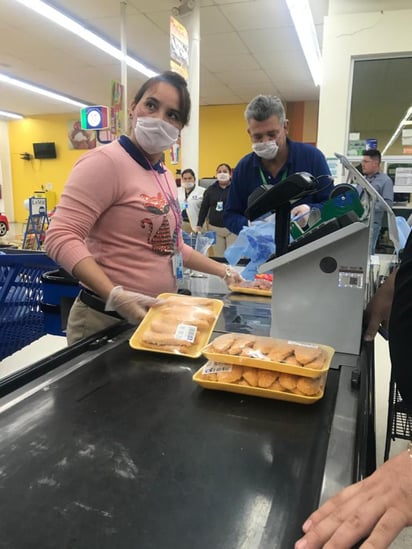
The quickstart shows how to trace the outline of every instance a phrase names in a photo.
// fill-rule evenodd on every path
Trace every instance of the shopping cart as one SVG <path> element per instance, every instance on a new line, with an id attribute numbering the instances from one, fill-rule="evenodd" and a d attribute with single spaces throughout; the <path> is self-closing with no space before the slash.
<path id="1" fill-rule="evenodd" d="M 41 308 L 42 292 L 42 284 L 41 277 L 43 273 L 58 266 L 43 252 L 31 251 L 9 250 L 0 254 L 0 360 L 10 355 L 36 340 L 45 335 L 44 318 Z"/>

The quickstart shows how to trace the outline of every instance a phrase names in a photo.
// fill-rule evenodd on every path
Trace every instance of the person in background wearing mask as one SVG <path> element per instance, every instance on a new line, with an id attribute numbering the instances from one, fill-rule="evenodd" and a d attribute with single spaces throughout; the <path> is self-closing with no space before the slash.
<path id="1" fill-rule="evenodd" d="M 226 266 L 197 252 L 183 242 L 181 226 L 182 222 L 174 177 L 161 161 L 163 153 L 175 143 L 181 130 L 189 122 L 190 98 L 186 82 L 178 73 L 167 71 L 146 81 L 137 93 L 130 107 L 131 132 L 129 136 L 123 135 L 116 141 L 88 152 L 77 161 L 67 181 L 46 236 L 46 252 L 61 266 L 79 280 L 82 288 L 71 309 L 68 320 L 67 337 L 69 344 L 91 335 L 125 319 L 132 324 L 138 324 L 150 306 L 156 306 L 159 293 L 177 291 L 177 277 L 182 270 L 181 266 L 221 277 L 230 285 L 241 278 L 239 274 Z"/>
<path id="2" fill-rule="evenodd" d="M 323 153 L 315 147 L 311 145 L 293 141 L 288 138 L 288 122 L 286 118 L 284 106 L 279 98 L 271 95 L 258 95 L 247 106 L 245 112 L 248 133 L 251 139 L 253 152 L 248 154 L 241 159 L 234 170 L 224 213 L 225 226 L 233 233 L 238 234 L 244 226 L 248 226 L 248 221 L 244 214 L 247 208 L 248 197 L 255 189 L 262 185 L 275 185 L 289 176 L 298 172 L 308 172 L 318 180 L 318 192 L 307 196 L 296 203 L 291 212 L 291 216 L 300 218 L 298 222 L 302 228 L 307 225 L 310 209 L 314 207 L 321 209 L 324 202 L 328 199 L 333 186 L 333 181 L 330 175 L 330 171 Z"/>
<path id="3" fill-rule="evenodd" d="M 382 197 L 389 206 L 392 207 L 394 198 L 393 183 L 390 177 L 384 173 L 380 172 L 381 155 L 380 151 L 373 149 L 368 150 L 364 150 L 361 165 L 362 169 L 362 173 L 366 179 Z M 371 253 L 375 253 L 375 249 L 377 244 L 381 229 L 385 210 L 382 204 L 376 202 L 374 213 L 374 222 L 372 230 L 371 243 Z M 363 193 L 363 187 L 357 186 L 358 192 Z"/>
<path id="4" fill-rule="evenodd" d="M 225 227 L 223 217 L 223 213 L 231 182 L 232 169 L 227 163 L 218 164 L 216 171 L 216 177 L 217 181 L 207 188 L 204 194 L 200 209 L 196 230 L 196 232 L 201 232 L 203 226 L 206 220 L 208 221 L 208 229 L 216 233 L 216 242 L 213 247 L 215 257 L 224 257 L 224 250 L 236 240 L 236 236 Z"/>
<path id="5" fill-rule="evenodd" d="M 194 171 L 188 167 L 181 174 L 181 186 L 178 190 L 178 198 L 183 219 L 182 228 L 185 232 L 190 233 L 194 232 L 201 203 L 203 197 L 204 189 L 196 185 L 196 177 Z"/>

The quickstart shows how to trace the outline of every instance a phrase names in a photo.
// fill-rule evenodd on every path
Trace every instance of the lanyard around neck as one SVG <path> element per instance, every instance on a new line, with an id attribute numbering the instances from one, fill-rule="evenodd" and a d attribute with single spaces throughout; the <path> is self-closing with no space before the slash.
<path id="1" fill-rule="evenodd" d="M 269 184 L 260 166 L 259 167 L 259 171 L 263 186 L 268 187 L 269 187 Z M 281 180 L 282 182 L 287 176 L 287 171 L 284 171 L 282 175 Z"/>
<path id="2" fill-rule="evenodd" d="M 180 212 L 176 212 L 176 209 L 172 201 L 172 197 L 173 195 L 167 178 L 166 171 L 163 172 L 163 176 L 169 193 L 166 192 L 160 179 L 156 171 L 151 164 L 148 159 L 146 159 L 150 167 L 150 169 L 157 183 L 161 190 L 164 197 L 168 203 L 174 217 L 176 226 L 175 231 L 175 242 L 177 243 L 178 239 L 179 231 L 182 225 L 182 217 Z"/>

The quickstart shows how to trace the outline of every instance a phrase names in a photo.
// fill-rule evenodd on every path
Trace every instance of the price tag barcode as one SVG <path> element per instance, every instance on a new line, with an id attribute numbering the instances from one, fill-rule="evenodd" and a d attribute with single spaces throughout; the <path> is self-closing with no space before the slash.
<path id="1" fill-rule="evenodd" d="M 178 324 L 176 329 L 175 338 L 179 340 L 183 340 L 187 341 L 191 343 L 194 343 L 196 336 L 197 331 L 197 327 L 195 326 L 185 324 L 181 323 L 183 324 Z"/>
<path id="2" fill-rule="evenodd" d="M 202 369 L 202 374 L 207 374 L 223 372 L 231 372 L 232 370 L 232 365 L 225 364 L 221 363 L 216 363 L 212 362 L 205 365 Z"/>

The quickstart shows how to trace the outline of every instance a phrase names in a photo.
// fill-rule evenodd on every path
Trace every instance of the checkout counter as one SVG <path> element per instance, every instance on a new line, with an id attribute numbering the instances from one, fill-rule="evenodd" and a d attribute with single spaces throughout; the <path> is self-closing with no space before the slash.
<path id="1" fill-rule="evenodd" d="M 126 323 L 84 340 L 24 369 L 0 382 L 0 480 L 4 496 L 1 501 L 1 537 L 4 547 L 53 549 L 57 547 L 115 549 L 210 549 L 291 548 L 301 535 L 301 524 L 321 502 L 346 485 L 370 473 L 374 466 L 372 349 L 364 347 L 358 355 L 335 353 L 328 377 L 324 398 L 311 406 L 202 389 L 192 381 L 192 375 L 206 360 L 132 350 L 128 341 L 134 330 Z M 208 277 L 187 279 L 186 284 L 193 294 L 223 298 L 225 304 L 212 337 L 227 331 L 248 332 L 269 335 L 272 312 L 270 298 L 230 294 L 221 280 Z"/>

